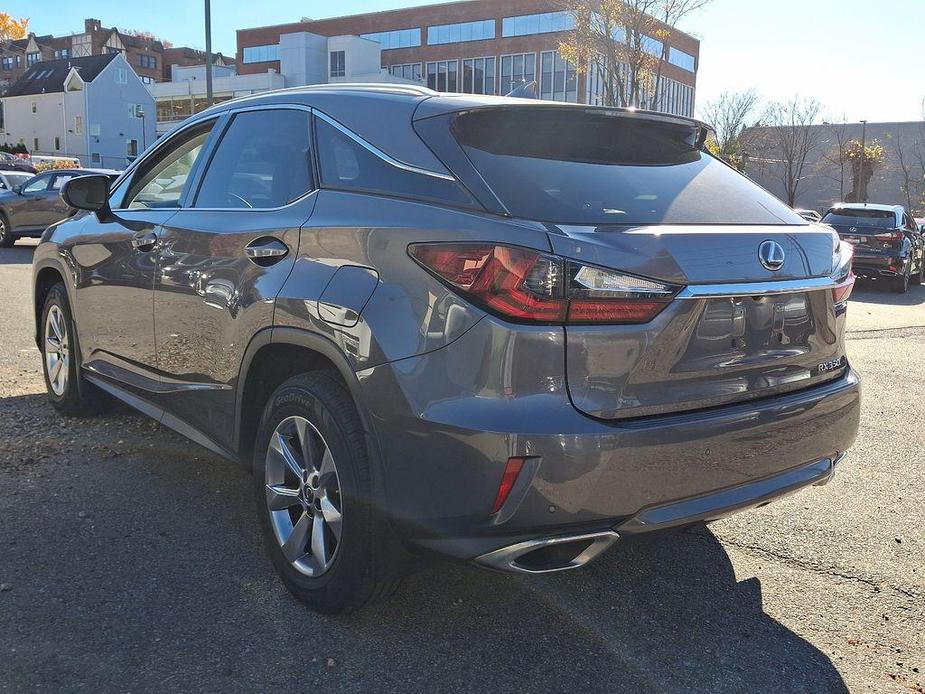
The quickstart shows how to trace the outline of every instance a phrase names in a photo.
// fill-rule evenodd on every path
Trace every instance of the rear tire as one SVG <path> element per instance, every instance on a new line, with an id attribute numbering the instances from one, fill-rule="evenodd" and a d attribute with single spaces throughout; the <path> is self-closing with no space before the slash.
<path id="1" fill-rule="evenodd" d="M 5 248 L 13 247 L 18 237 L 12 232 L 8 221 L 5 215 L 0 214 L 0 247 Z"/>
<path id="2" fill-rule="evenodd" d="M 394 592 L 401 579 L 403 548 L 394 536 L 378 495 L 363 428 L 353 401 L 342 381 L 332 372 L 319 371 L 299 375 L 284 382 L 270 397 L 260 422 L 254 449 L 254 490 L 266 548 L 275 569 L 290 592 L 314 610 L 329 614 L 350 612 Z"/>
<path id="3" fill-rule="evenodd" d="M 905 294 L 908 290 L 910 280 L 910 276 L 907 272 L 897 277 L 893 278 L 891 287 L 893 292 L 899 294 Z"/>
<path id="4" fill-rule="evenodd" d="M 45 299 L 40 326 L 40 342 L 44 377 L 48 396 L 51 403 L 59 412 L 68 416 L 81 417 L 98 413 L 106 404 L 106 396 L 96 387 L 82 379 L 79 372 L 79 352 L 75 328 L 65 286 L 59 282 L 50 288 Z"/>
<path id="5" fill-rule="evenodd" d="M 918 272 L 910 278 L 911 284 L 918 286 L 922 284 L 925 279 L 925 259 L 923 259 Z"/>

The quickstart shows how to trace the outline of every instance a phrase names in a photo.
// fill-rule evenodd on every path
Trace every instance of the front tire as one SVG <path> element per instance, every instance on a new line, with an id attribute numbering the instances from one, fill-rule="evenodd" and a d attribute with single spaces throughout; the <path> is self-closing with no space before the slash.
<path id="1" fill-rule="evenodd" d="M 18 238 L 12 231 L 9 223 L 5 215 L 0 214 L 0 247 L 4 248 L 8 248 L 13 246 Z"/>
<path id="2" fill-rule="evenodd" d="M 50 403 L 60 412 L 69 416 L 85 416 L 97 413 L 104 403 L 104 395 L 91 384 L 80 380 L 78 348 L 74 323 L 65 287 L 59 282 L 52 286 L 46 295 L 40 326 L 40 339 L 44 378 Z"/>
<path id="3" fill-rule="evenodd" d="M 920 263 L 919 271 L 916 274 L 912 276 L 910 280 L 912 284 L 917 286 L 922 285 L 925 280 L 925 259 L 924 257 Z"/>
<path id="4" fill-rule="evenodd" d="M 328 614 L 350 612 L 392 592 L 399 585 L 401 550 L 380 510 L 363 428 L 347 388 L 334 373 L 319 371 L 296 376 L 283 383 L 271 396 L 262 417 L 254 447 L 254 487 L 264 539 L 272 563 L 289 591 L 316 611 Z"/>

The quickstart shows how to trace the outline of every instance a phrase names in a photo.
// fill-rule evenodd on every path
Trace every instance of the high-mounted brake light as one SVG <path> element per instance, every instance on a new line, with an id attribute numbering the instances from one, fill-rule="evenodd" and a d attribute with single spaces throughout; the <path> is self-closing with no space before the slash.
<path id="1" fill-rule="evenodd" d="M 450 244 L 414 244 L 409 249 L 411 256 L 423 266 L 469 300 L 508 319 L 523 322 L 556 323 L 642 323 L 650 321 L 670 303 L 679 288 L 648 279 L 628 275 L 615 270 L 586 265 L 526 248 L 493 244 L 454 243 Z"/>

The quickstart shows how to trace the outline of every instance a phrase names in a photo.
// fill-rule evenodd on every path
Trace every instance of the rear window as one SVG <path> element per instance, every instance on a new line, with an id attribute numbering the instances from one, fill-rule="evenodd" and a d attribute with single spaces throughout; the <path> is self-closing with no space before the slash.
<path id="1" fill-rule="evenodd" d="M 830 224 L 872 227 L 879 229 L 892 229 L 897 227 L 895 214 L 891 211 L 867 209 L 840 209 L 829 211 L 825 216 L 822 221 Z"/>
<path id="2" fill-rule="evenodd" d="M 638 119 L 599 111 L 532 108 L 471 111 L 454 120 L 453 133 L 480 174 L 513 216 L 554 223 L 598 225 L 673 224 L 806 224 L 802 218 L 764 189 L 698 148 L 699 126 Z"/>

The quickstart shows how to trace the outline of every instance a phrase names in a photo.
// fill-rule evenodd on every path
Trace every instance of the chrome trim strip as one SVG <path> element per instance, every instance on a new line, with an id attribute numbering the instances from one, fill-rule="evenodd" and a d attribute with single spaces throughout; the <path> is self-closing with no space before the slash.
<path id="1" fill-rule="evenodd" d="M 395 159 L 354 133 L 338 122 L 317 109 L 313 109 L 314 115 L 327 123 L 376 156 L 392 166 L 407 171 L 440 179 L 455 182 L 456 180 L 452 175 L 444 174 L 408 164 Z"/>
<path id="2" fill-rule="evenodd" d="M 820 277 L 807 279 L 703 285 L 688 285 L 674 298 L 679 299 L 692 299 L 770 295 L 799 293 L 836 288 L 839 283 L 831 277 Z"/>
<path id="3" fill-rule="evenodd" d="M 477 557 L 474 562 L 483 566 L 498 570 L 532 574 L 550 573 L 578 568 L 590 562 L 620 539 L 618 533 L 609 530 L 604 532 L 529 540 L 495 550 Z M 547 569 L 531 569 L 517 564 L 517 559 L 533 551 L 550 546 L 589 540 L 593 540 L 592 544 L 564 566 Z"/>

